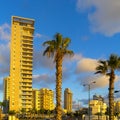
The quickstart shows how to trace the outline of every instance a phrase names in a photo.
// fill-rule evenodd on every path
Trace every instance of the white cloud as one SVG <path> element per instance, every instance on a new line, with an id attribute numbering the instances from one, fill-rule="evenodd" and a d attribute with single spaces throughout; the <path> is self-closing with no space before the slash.
<path id="1" fill-rule="evenodd" d="M 55 84 L 55 76 L 54 75 L 46 74 L 48 73 L 44 74 L 39 74 L 41 75 L 37 74 L 33 75 L 33 86 L 41 88 L 42 87 L 48 87 L 52 84 Z"/>
<path id="2" fill-rule="evenodd" d="M 93 32 L 98 32 L 107 36 L 113 36 L 115 34 L 120 32 L 120 0 L 77 0 L 77 8 L 79 11 L 83 11 L 88 10 L 88 18 L 91 24 L 91 28 Z"/>
<path id="3" fill-rule="evenodd" d="M 10 40 L 10 26 L 6 23 L 0 26 L 0 40 Z"/>
<path id="4" fill-rule="evenodd" d="M 55 65 L 53 61 L 53 58 L 48 58 L 47 56 L 43 56 L 43 51 L 37 52 L 39 51 L 34 51 L 33 62 L 34 67 L 33 65 L 34 69 L 38 69 L 42 67 L 42 68 L 46 68 L 53 69 L 55 68 Z"/>
<path id="5" fill-rule="evenodd" d="M 105 75 L 99 75 L 91 74 L 93 75 L 84 76 L 81 80 L 79 77 L 78 81 L 79 80 L 81 85 L 83 86 L 84 84 L 91 84 L 91 89 L 102 88 L 106 87 L 107 85 L 109 88 L 109 77 Z M 117 76 L 116 74 L 115 82 L 117 82 L 120 78 L 120 76 Z M 88 90 L 88 86 L 86 85 L 84 88 L 84 90 Z M 95 81 L 94 85 L 92 82 L 94 82 Z"/>
<path id="6" fill-rule="evenodd" d="M 41 34 L 37 33 L 33 36 L 36 38 L 41 38 L 43 36 Z"/>
<path id="7" fill-rule="evenodd" d="M 76 73 L 85 72 L 94 72 L 98 64 L 98 61 L 94 59 L 87 58 L 83 58 L 77 63 L 76 72 Z"/>
<path id="8" fill-rule="evenodd" d="M 1 51 L 0 49 L 0 75 L 8 74 L 9 72 L 9 65 L 10 61 L 9 50 L 9 43 L 7 44 L 1 44 L 0 47 Z"/>

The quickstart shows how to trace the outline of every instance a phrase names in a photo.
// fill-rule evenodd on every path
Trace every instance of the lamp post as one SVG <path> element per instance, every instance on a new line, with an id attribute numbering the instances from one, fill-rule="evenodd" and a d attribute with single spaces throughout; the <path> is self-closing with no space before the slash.
<path id="1" fill-rule="evenodd" d="M 118 109 L 114 111 L 117 111 L 116 114 L 118 118 L 119 114 L 119 109 L 117 108 Z M 120 90 L 116 90 L 116 91 L 113 92 L 116 93 L 120 92 Z M 117 102 L 116 101 L 116 103 L 117 103 Z"/>
<path id="2" fill-rule="evenodd" d="M 116 90 L 116 91 L 113 92 L 115 93 L 120 92 L 120 90 Z"/>
<path id="3" fill-rule="evenodd" d="M 88 84 L 83 84 L 83 86 L 88 86 L 88 110 L 89 120 L 90 120 L 90 93 L 91 85 L 97 83 L 94 81 Z"/>

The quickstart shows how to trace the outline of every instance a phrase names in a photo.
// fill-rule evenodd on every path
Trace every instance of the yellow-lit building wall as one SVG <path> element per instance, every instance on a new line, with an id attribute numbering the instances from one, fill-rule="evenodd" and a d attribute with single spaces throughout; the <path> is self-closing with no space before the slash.
<path id="1" fill-rule="evenodd" d="M 33 89 L 32 94 L 33 94 L 32 101 L 33 106 L 32 107 L 37 110 L 40 110 L 40 91 L 36 89 Z"/>
<path id="2" fill-rule="evenodd" d="M 9 100 L 9 77 L 5 77 L 3 81 L 4 85 L 4 95 L 3 93 L 4 97 L 3 95 L 3 100 Z"/>
<path id="3" fill-rule="evenodd" d="M 90 104 L 90 109 L 91 107 L 90 111 L 91 110 L 90 112 L 92 115 L 100 113 L 103 114 L 105 114 L 107 107 L 106 103 L 103 102 L 98 100 L 91 100 L 89 104 Z"/>
<path id="4" fill-rule="evenodd" d="M 68 88 L 66 88 L 64 92 L 64 109 L 68 110 L 66 111 L 68 112 L 72 112 L 72 93 L 70 89 Z"/>
<path id="5" fill-rule="evenodd" d="M 9 97 L 10 99 L 9 90 L 9 79 L 10 81 L 9 77 L 10 76 L 6 77 L 3 79 L 4 89 L 3 100 L 4 104 L 3 109 L 3 113 L 7 113 L 9 109 Z"/>
<path id="6" fill-rule="evenodd" d="M 17 16 L 12 16 L 11 29 L 11 33 L 10 58 L 10 74 L 9 95 L 10 93 L 9 110 L 21 111 L 20 110 L 24 109 L 27 111 L 32 108 L 32 70 L 33 52 L 33 43 L 34 25 L 34 20 L 32 19 L 19 17 Z"/>
<path id="7" fill-rule="evenodd" d="M 53 110 L 55 108 L 54 101 L 54 92 L 51 90 L 46 88 L 42 88 L 41 90 L 40 88 L 40 109 L 51 110 Z"/>

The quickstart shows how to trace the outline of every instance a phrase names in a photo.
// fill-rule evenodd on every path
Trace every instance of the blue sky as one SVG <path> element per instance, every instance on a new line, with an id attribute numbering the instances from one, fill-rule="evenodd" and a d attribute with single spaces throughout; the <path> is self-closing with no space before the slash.
<path id="1" fill-rule="evenodd" d="M 1 10 L 0 15 L 0 72 L 0 87 L 1 91 L 0 93 L 2 101 L 3 92 L 2 87 L 3 86 L 2 82 L 4 77 L 9 75 L 9 60 L 10 40 L 10 36 L 11 16 L 18 16 L 35 19 L 34 47 L 34 59 L 33 64 L 34 62 L 33 73 L 33 88 L 37 88 L 39 89 L 45 87 L 55 90 L 55 65 L 52 60 L 42 56 L 42 54 L 45 48 L 41 45 L 44 41 L 53 39 L 54 35 L 58 32 L 62 34 L 64 38 L 65 37 L 69 37 L 71 39 L 71 43 L 69 49 L 73 50 L 75 54 L 72 58 L 65 57 L 63 64 L 63 90 L 68 87 L 73 93 L 73 100 L 75 104 L 78 104 L 78 100 L 80 100 L 80 107 L 84 106 L 86 101 L 88 98 L 88 94 L 87 87 L 83 87 L 83 84 L 93 82 L 91 81 L 96 81 L 95 85 L 91 85 L 91 96 L 96 93 L 105 97 L 108 93 L 108 79 L 104 76 L 98 76 L 94 75 L 95 69 L 97 65 L 97 60 L 102 59 L 108 59 L 111 53 L 114 53 L 120 56 L 120 0 L 92 0 L 91 1 L 87 0 L 34 0 L 36 1 L 30 0 L 2 0 L 0 6 Z M 119 71 L 116 76 L 115 89 L 119 90 L 120 86 Z"/>

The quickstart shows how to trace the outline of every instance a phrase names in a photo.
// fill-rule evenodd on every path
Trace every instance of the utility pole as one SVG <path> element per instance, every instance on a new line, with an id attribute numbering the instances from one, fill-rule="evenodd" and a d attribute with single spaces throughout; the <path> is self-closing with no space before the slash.
<path id="1" fill-rule="evenodd" d="M 83 84 L 83 86 L 88 86 L 88 112 L 89 120 L 90 120 L 90 96 L 91 84 L 95 84 L 97 82 L 94 81 L 88 84 Z"/>

